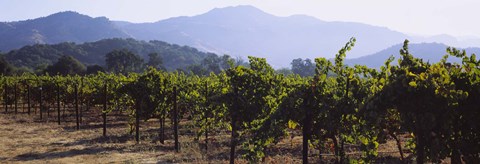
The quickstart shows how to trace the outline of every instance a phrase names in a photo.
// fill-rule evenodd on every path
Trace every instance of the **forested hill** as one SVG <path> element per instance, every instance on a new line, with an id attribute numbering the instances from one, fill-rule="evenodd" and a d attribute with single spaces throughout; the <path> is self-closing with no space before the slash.
<path id="1" fill-rule="evenodd" d="M 38 44 L 30 46 L 25 46 L 19 49 L 13 50 L 4 55 L 8 62 L 18 67 L 26 67 L 30 69 L 34 69 L 48 65 L 50 65 L 57 61 L 57 59 L 64 55 L 70 55 L 87 65 L 91 65 L 96 64 L 101 65 L 105 65 L 105 55 L 110 52 L 116 49 L 127 49 L 147 60 L 149 53 L 158 53 L 162 57 L 164 66 L 168 70 L 173 70 L 179 68 L 184 68 L 193 64 L 198 64 L 207 56 L 216 54 L 201 52 L 194 48 L 186 46 L 181 46 L 160 41 L 140 41 L 132 39 L 124 39 L 117 38 L 113 39 L 106 39 L 94 42 L 89 42 L 81 44 L 77 44 L 70 42 L 65 42 L 57 44 Z"/>
<path id="2" fill-rule="evenodd" d="M 66 11 L 35 19 L 13 22 L 0 22 L 0 51 L 7 51 L 27 45 L 40 44 L 54 44 L 68 41 L 69 42 L 84 43 L 82 42 L 96 41 L 108 38 L 127 38 L 132 37 L 119 28 L 106 17 L 101 17 L 93 18 L 89 16 L 77 13 L 77 12 Z"/>

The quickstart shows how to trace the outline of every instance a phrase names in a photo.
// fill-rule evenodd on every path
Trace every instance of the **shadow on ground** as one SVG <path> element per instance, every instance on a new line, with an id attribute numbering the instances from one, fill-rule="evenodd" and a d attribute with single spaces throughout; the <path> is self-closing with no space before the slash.
<path id="1" fill-rule="evenodd" d="M 71 157 L 82 155 L 107 154 L 114 152 L 120 153 L 129 152 L 137 152 L 139 153 L 152 150 L 170 152 L 174 151 L 173 145 L 167 145 L 169 144 L 161 145 L 163 144 L 147 145 L 150 143 L 128 144 L 127 145 L 127 141 L 132 140 L 132 135 L 121 135 L 119 136 L 97 137 L 97 138 L 77 140 L 72 142 L 62 143 L 52 143 L 49 145 L 53 146 L 55 145 L 65 147 L 77 146 L 81 145 L 87 147 L 82 149 L 74 149 L 63 151 L 59 151 L 39 153 L 27 153 L 19 155 L 13 158 L 13 160 L 18 161 L 50 160 L 55 159 Z"/>
<path id="2" fill-rule="evenodd" d="M 14 160 L 19 161 L 30 161 L 42 159 L 54 159 L 58 158 L 71 157 L 80 155 L 99 154 L 97 153 L 116 151 L 122 151 L 116 148 L 86 148 L 84 149 L 74 149 L 66 151 L 56 152 L 35 153 L 27 153 L 19 155 L 14 158 Z"/>

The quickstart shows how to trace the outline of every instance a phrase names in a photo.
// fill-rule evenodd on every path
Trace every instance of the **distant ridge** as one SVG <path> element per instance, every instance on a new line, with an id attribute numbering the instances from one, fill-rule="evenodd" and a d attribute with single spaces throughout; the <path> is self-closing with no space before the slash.
<path id="1" fill-rule="evenodd" d="M 92 18 L 88 16 L 80 14 L 76 12 L 68 11 L 57 13 L 48 16 L 30 20 L 14 22 L 4 22 L 0 23 L 0 51 L 6 51 L 22 47 L 26 45 L 39 44 L 51 44 L 63 42 L 74 42 L 79 43 L 91 41 L 95 41 L 107 38 L 123 38 L 132 37 L 119 28 L 115 24 L 105 17 Z"/>
<path id="2" fill-rule="evenodd" d="M 404 44 L 398 44 L 393 46 L 373 54 L 352 59 L 348 59 L 344 62 L 349 65 L 359 64 L 360 65 L 365 65 L 371 68 L 379 68 L 384 65 L 384 63 L 390 56 L 394 56 L 395 60 L 391 63 L 396 65 L 399 58 L 401 57 L 399 52 L 403 45 Z M 446 53 L 446 50 L 449 46 L 439 43 L 421 43 L 417 44 L 409 44 L 409 51 L 414 57 L 423 59 L 426 62 L 432 63 L 439 62 Z M 465 50 L 468 55 L 470 55 L 473 53 L 480 54 L 480 48 L 466 48 Z M 461 62 L 460 59 L 450 56 L 448 61 L 455 62 Z"/>
<path id="3" fill-rule="evenodd" d="M 351 52 L 349 57 L 358 57 L 362 55 L 375 53 L 385 48 L 401 42 L 409 36 L 402 33 L 390 30 L 386 28 L 357 23 L 343 22 L 327 22 L 309 16 L 299 15 L 280 17 L 269 14 L 251 6 L 235 6 L 237 7 L 216 8 L 204 14 L 190 17 L 178 17 L 152 23 L 133 24 L 124 26 L 125 31 L 139 39 L 145 40 L 156 39 L 183 45 L 190 45 L 206 51 L 216 52 L 220 54 L 225 53 L 235 56 L 243 56 L 252 55 L 266 58 L 275 67 L 289 66 L 292 59 L 297 58 L 333 57 L 338 50 L 347 42 L 350 37 L 356 37 L 358 41 L 355 49 Z"/>
<path id="4" fill-rule="evenodd" d="M 389 47 L 400 44 L 403 40 L 408 39 L 415 43 L 419 41 L 432 42 L 436 40 L 440 40 L 454 46 L 464 43 L 451 36 L 441 36 L 426 38 L 414 37 L 386 28 L 361 23 L 330 21 L 323 21 L 307 15 L 295 15 L 283 17 L 272 15 L 252 6 L 244 5 L 213 9 L 203 14 L 192 16 L 183 16 L 171 18 L 151 23 L 132 23 L 124 21 L 112 21 L 105 17 L 99 17 L 95 18 L 75 12 L 70 11 L 62 12 L 39 18 L 15 22 L 0 22 L 0 51 L 4 53 L 27 45 L 40 44 L 54 44 L 64 42 L 73 42 L 78 43 L 91 42 L 111 38 L 130 38 L 147 41 L 152 40 L 159 40 L 180 45 L 186 45 L 196 48 L 201 51 L 219 54 L 228 54 L 234 57 L 258 56 L 266 58 L 269 63 L 276 68 L 287 67 L 294 58 L 314 58 L 321 57 L 332 58 L 337 52 L 352 37 L 357 37 L 357 42 L 354 48 L 348 53 L 347 58 L 356 58 L 377 53 Z M 469 41 L 476 42 L 475 38 L 465 38 Z"/>

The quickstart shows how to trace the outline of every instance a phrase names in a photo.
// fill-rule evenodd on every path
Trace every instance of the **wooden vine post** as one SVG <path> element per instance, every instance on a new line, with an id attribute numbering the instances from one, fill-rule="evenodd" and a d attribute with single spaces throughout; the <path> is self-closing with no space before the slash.
<path id="1" fill-rule="evenodd" d="M 27 84 L 27 109 L 28 115 L 30 115 L 31 109 L 30 94 L 30 86 L 31 85 Z"/>
<path id="2" fill-rule="evenodd" d="M 105 80 L 104 87 L 104 99 L 103 110 L 102 114 L 103 122 L 103 136 L 106 137 L 106 121 L 107 121 L 106 117 L 107 107 L 107 103 L 108 99 L 107 98 L 107 83 Z"/>
<path id="3" fill-rule="evenodd" d="M 166 109 L 163 109 L 161 112 L 160 116 L 159 120 L 160 118 L 160 143 L 164 144 L 165 136 L 165 125 L 166 113 Z M 167 85 L 166 81 L 164 81 L 163 85 L 164 91 L 167 86 Z"/>
<path id="4" fill-rule="evenodd" d="M 60 85 L 57 84 L 57 122 L 59 126 L 60 124 L 60 116 L 61 118 L 60 113 Z"/>
<path id="5" fill-rule="evenodd" d="M 160 129 L 159 134 L 160 132 L 159 136 L 161 145 L 162 144 L 164 144 L 164 139 L 165 139 L 164 135 L 165 115 L 166 115 L 165 108 L 161 113 L 159 119 L 160 119 L 159 121 L 160 125 Z"/>
<path id="6" fill-rule="evenodd" d="M 209 112 L 208 108 L 209 104 L 208 97 L 208 84 L 206 81 L 205 88 L 205 100 L 206 104 L 205 109 L 205 148 L 207 155 L 208 153 L 208 122 Z"/>
<path id="7" fill-rule="evenodd" d="M 311 111 L 308 107 L 309 100 L 310 96 L 306 93 L 305 98 L 303 101 L 303 106 L 305 114 L 303 130 L 302 149 L 302 163 L 304 164 L 308 164 L 308 142 L 310 137 L 311 121 Z"/>
<path id="8" fill-rule="evenodd" d="M 344 139 L 341 139 L 340 152 L 340 163 L 344 163 L 346 157 L 344 145 L 345 143 Z M 349 99 L 348 95 L 350 87 L 349 82 L 350 84 L 350 79 L 348 74 L 347 73 L 346 82 L 346 88 L 345 93 L 346 91 L 345 95 L 346 105 L 348 108 L 349 104 L 350 104 L 348 99 Z"/>
<path id="9" fill-rule="evenodd" d="M 40 89 L 40 96 L 39 94 L 40 98 L 40 103 L 39 101 L 40 104 L 39 105 L 40 119 L 43 119 L 43 90 L 42 86 L 38 89 Z"/>
<path id="10" fill-rule="evenodd" d="M 238 102 L 234 105 L 234 109 L 232 110 L 230 110 L 231 122 L 231 126 L 232 130 L 231 133 L 230 150 L 230 164 L 234 164 L 235 158 L 236 136 L 237 138 L 236 133 L 236 112 L 234 112 L 238 110 Z M 234 89 L 234 94 L 235 98 L 238 98 L 238 90 L 235 86 Z M 236 100 L 238 101 L 238 99 Z"/>
<path id="11" fill-rule="evenodd" d="M 67 104 L 68 100 L 67 98 L 69 97 L 67 95 L 64 99 L 63 109 L 62 114 L 64 120 L 66 120 L 66 115 L 67 117 L 66 113 L 68 106 Z M 64 87 L 66 88 L 66 91 L 69 87 L 68 88 L 69 84 L 68 82 L 67 82 Z"/>
<path id="12" fill-rule="evenodd" d="M 76 129 L 79 130 L 80 123 L 79 120 L 79 114 L 78 99 L 78 88 L 77 84 L 74 84 L 74 88 L 75 96 L 74 94 L 75 99 L 75 103 L 76 119 Z"/>
<path id="13" fill-rule="evenodd" d="M 17 101 L 18 103 L 17 96 L 17 85 L 15 82 L 14 87 L 14 106 L 15 104 L 14 111 L 15 109 L 15 114 L 17 114 L 18 110 L 18 105 Z"/>
<path id="14" fill-rule="evenodd" d="M 164 144 L 164 140 L 165 138 L 164 134 L 165 116 L 165 108 L 161 113 L 159 118 L 160 120 L 159 119 L 160 125 L 160 133 L 159 131 L 160 135 L 159 133 L 160 143 L 163 144 Z"/>
<path id="15" fill-rule="evenodd" d="M 7 82 L 5 82 L 4 87 L 4 103 L 5 113 L 9 112 L 8 111 L 8 103 L 7 105 L 8 100 L 7 102 L 8 96 L 8 89 Z"/>
<path id="16" fill-rule="evenodd" d="M 175 86 L 173 88 L 173 113 L 174 129 L 174 133 L 175 147 L 175 151 L 178 152 L 179 152 L 180 147 L 179 149 L 178 132 L 178 117 L 177 100 L 177 90 Z"/>
<path id="17" fill-rule="evenodd" d="M 83 109 L 83 105 L 82 104 L 80 108 L 79 106 L 79 123 L 82 124 L 83 112 L 82 107 Z M 83 93 L 83 78 L 82 76 L 80 83 L 79 90 L 80 90 L 79 94 Z"/>
<path id="18" fill-rule="evenodd" d="M 139 143 L 140 133 L 139 135 L 139 131 L 140 125 L 139 127 L 140 121 L 140 112 L 141 104 L 141 100 L 139 97 L 136 102 L 136 107 L 135 114 L 136 120 L 135 127 L 136 125 L 135 129 L 136 131 L 135 138 L 137 143 Z"/>

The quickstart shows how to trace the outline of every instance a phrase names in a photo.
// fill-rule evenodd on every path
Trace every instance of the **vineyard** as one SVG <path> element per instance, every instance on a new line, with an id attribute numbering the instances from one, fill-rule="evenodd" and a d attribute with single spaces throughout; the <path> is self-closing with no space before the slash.
<path id="1" fill-rule="evenodd" d="M 480 62 L 475 56 L 453 48 L 446 49 L 448 54 L 438 63 L 430 63 L 414 57 L 408 50 L 408 40 L 404 43 L 398 63 L 391 57 L 379 70 L 357 65 L 352 67 L 343 63 L 346 53 L 356 44 L 353 37 L 338 53 L 332 61 L 322 58 L 315 59 L 316 69 L 313 78 L 279 74 L 262 58 L 249 57 L 250 67 L 236 66 L 231 61 L 230 68 L 216 74 L 212 73 L 207 77 L 174 72 L 165 72 L 151 68 L 142 73 L 131 73 L 127 75 L 107 73 L 81 76 L 60 76 L 25 74 L 18 76 L 4 76 L 0 78 L 2 107 L 6 115 L 26 115 L 39 119 L 40 124 L 49 121 L 60 125 L 73 122 L 73 129 L 81 130 L 94 121 L 103 137 L 109 137 L 120 121 L 128 126 L 123 132 L 137 143 L 158 140 L 158 145 L 172 143 L 172 149 L 162 149 L 162 151 L 179 152 L 192 150 L 182 150 L 182 136 L 190 136 L 199 146 L 197 151 L 208 157 L 213 155 L 209 150 L 222 148 L 224 160 L 233 163 L 239 159 L 255 163 L 264 161 L 279 150 L 275 146 L 286 141 L 298 141 L 299 149 L 285 150 L 291 152 L 305 163 L 311 162 L 344 163 L 370 163 L 381 162 L 379 147 L 393 141 L 394 153 L 400 162 L 409 163 L 415 161 L 419 163 L 433 162 L 470 163 L 480 163 L 480 109 Z M 462 63 L 450 63 L 448 58 L 460 58 Z M 156 135 L 155 139 L 141 135 Z"/>

